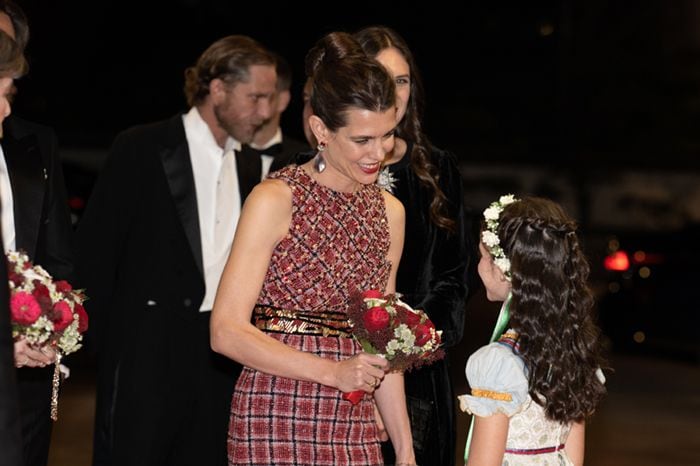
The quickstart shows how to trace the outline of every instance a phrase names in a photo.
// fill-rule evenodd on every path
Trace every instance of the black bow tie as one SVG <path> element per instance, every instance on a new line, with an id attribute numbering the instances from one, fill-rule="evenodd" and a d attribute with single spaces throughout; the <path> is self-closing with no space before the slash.
<path id="1" fill-rule="evenodd" d="M 243 145 L 241 151 L 241 156 L 257 156 L 259 157 L 263 155 L 271 156 L 275 156 L 281 153 L 283 149 L 282 143 L 278 143 L 270 146 L 264 149 L 256 149 L 248 145 Z"/>

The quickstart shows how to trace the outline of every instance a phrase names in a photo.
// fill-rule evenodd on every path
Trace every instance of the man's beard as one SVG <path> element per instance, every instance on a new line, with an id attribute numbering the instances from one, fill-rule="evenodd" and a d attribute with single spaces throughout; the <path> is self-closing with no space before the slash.
<path id="1" fill-rule="evenodd" d="M 225 115 L 226 111 L 228 107 L 222 109 L 222 106 L 214 106 L 213 111 L 218 125 L 225 130 L 228 135 L 242 144 L 249 144 L 253 139 L 254 131 L 248 132 L 243 132 L 237 129 L 237 126 L 229 122 Z"/>

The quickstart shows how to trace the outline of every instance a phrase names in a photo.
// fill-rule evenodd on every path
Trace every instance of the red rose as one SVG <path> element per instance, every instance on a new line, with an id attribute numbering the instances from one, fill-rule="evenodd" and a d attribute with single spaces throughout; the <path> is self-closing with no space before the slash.
<path id="1" fill-rule="evenodd" d="M 34 288 L 32 293 L 37 300 L 42 299 L 50 299 L 50 293 L 48 288 L 38 280 L 33 281 Z"/>
<path id="2" fill-rule="evenodd" d="M 77 314 L 79 321 L 78 328 L 78 332 L 81 333 L 85 332 L 88 328 L 88 316 L 84 308 L 81 304 L 75 303 L 74 306 L 75 313 Z"/>
<path id="3" fill-rule="evenodd" d="M 62 293 L 68 293 L 68 292 L 72 291 L 72 286 L 67 281 L 63 280 L 60 280 L 55 282 L 55 286 L 57 290 L 58 291 Z"/>
<path id="4" fill-rule="evenodd" d="M 41 314 L 41 309 L 35 298 L 31 294 L 24 292 L 17 292 L 10 298 L 10 309 L 12 321 L 18 324 L 25 325 L 31 325 L 38 319 Z"/>
<path id="5" fill-rule="evenodd" d="M 414 333 L 415 331 L 416 340 L 415 342 L 416 346 L 422 346 L 428 342 L 432 338 L 431 329 L 435 329 L 433 323 L 428 321 L 422 324 L 418 324 L 415 328 Z"/>
<path id="6" fill-rule="evenodd" d="M 421 318 L 419 314 L 415 312 L 409 310 L 403 307 L 399 307 L 399 312 L 402 317 L 404 322 L 411 328 L 412 328 L 419 324 L 421 320 Z"/>
<path id="7" fill-rule="evenodd" d="M 61 331 L 65 329 L 73 320 L 73 314 L 69 305 L 66 301 L 60 301 L 54 305 L 53 312 L 52 320 L 54 324 L 55 331 Z"/>
<path id="8" fill-rule="evenodd" d="M 386 328 L 388 325 L 390 320 L 390 316 L 386 309 L 376 306 L 367 310 L 363 316 L 363 322 L 366 329 L 371 332 L 377 331 Z"/>
<path id="9" fill-rule="evenodd" d="M 378 299 L 383 297 L 383 294 L 378 290 L 373 290 L 367 290 L 362 293 L 362 297 L 365 299 Z"/>
<path id="10" fill-rule="evenodd" d="M 49 313 L 52 307 L 49 289 L 44 285 L 37 280 L 33 281 L 34 288 L 32 294 L 41 308 L 47 313 Z"/>

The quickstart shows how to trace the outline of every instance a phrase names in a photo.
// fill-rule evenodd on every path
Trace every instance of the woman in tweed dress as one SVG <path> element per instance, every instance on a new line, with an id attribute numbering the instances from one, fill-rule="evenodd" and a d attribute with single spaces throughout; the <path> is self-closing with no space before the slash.
<path id="1" fill-rule="evenodd" d="M 398 464 L 411 465 L 415 463 L 401 373 L 388 372 L 387 362 L 380 357 L 364 353 L 348 333 L 347 308 L 358 293 L 371 288 L 393 293 L 403 244 L 404 210 L 399 201 L 374 185 L 381 163 L 393 147 L 396 121 L 395 86 L 382 65 L 367 56 L 347 33 L 332 33 L 320 40 L 307 56 L 307 73 L 312 79 L 310 127 L 319 143 L 317 158 L 302 165 L 287 167 L 256 187 L 244 205 L 230 257 L 219 288 L 212 316 L 212 349 L 245 365 L 233 395 L 229 433 L 229 464 L 290 465 L 383 465 L 374 410 L 373 397 L 395 447 Z M 361 389 L 368 394 L 356 406 L 342 398 L 342 393 Z"/>

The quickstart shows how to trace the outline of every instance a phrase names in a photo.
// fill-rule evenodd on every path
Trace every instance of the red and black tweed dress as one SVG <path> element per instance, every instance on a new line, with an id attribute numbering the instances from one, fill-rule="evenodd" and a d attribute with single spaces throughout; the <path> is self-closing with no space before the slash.
<path id="1" fill-rule="evenodd" d="M 291 166 L 270 176 L 285 181 L 291 189 L 293 202 L 292 219 L 289 232 L 274 250 L 253 317 L 256 325 L 272 337 L 294 348 L 334 360 L 345 359 L 360 351 L 359 344 L 342 332 L 334 332 L 334 328 L 347 327 L 347 307 L 356 293 L 369 289 L 385 290 L 391 265 L 387 258 L 390 239 L 384 200 L 380 191 L 374 184 L 353 193 L 336 192 L 317 183 L 301 167 Z M 382 461 L 371 398 L 366 396 L 356 405 L 342 399 L 340 390 L 319 384 L 273 376 L 244 367 L 233 394 L 228 440 L 229 465 L 381 465 Z"/>

